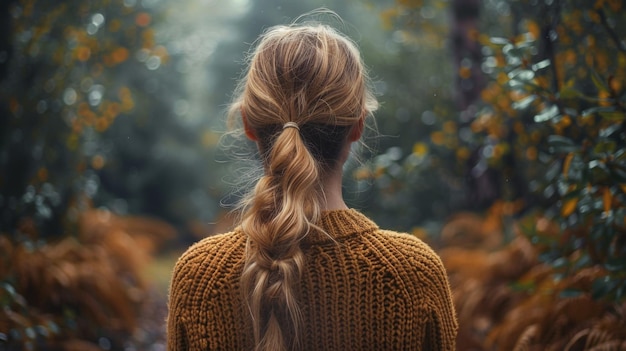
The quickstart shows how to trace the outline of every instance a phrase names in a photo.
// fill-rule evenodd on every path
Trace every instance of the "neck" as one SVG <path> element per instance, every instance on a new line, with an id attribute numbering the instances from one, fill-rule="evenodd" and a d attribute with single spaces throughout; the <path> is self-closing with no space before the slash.
<path id="1" fill-rule="evenodd" d="M 347 209 L 348 207 L 345 203 L 342 194 L 342 178 L 343 172 L 340 166 L 338 170 L 327 175 L 327 176 L 324 180 L 322 185 L 325 193 L 326 201 L 322 206 L 322 209 L 327 211 L 334 210 Z"/>

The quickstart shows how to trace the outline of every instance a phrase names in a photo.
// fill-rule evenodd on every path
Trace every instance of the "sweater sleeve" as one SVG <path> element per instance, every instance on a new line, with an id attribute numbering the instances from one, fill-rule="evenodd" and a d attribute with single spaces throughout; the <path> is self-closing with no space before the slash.
<path id="1" fill-rule="evenodd" d="M 188 349 L 187 335 L 184 320 L 185 295 L 183 280 L 184 273 L 183 272 L 184 264 L 179 260 L 175 266 L 171 281 L 168 302 L 167 331 L 167 351 L 179 351 Z"/>
<path id="2" fill-rule="evenodd" d="M 423 328 L 423 344 L 425 350 L 442 351 L 454 351 L 456 347 L 456 341 L 458 325 L 450 287 L 446 270 L 441 260 L 432 248 L 422 241 L 408 234 L 401 234 L 396 237 L 401 244 L 400 247 L 416 275 L 415 284 L 419 284 L 419 290 L 423 292 L 422 296 L 427 306 L 426 324 Z"/>
<path id="3" fill-rule="evenodd" d="M 432 267 L 430 281 L 432 288 L 429 297 L 429 305 L 430 311 L 429 320 L 425 330 L 426 334 L 426 349 L 431 350 L 454 351 L 456 347 L 456 340 L 458 325 L 450 287 L 445 269 L 439 257 L 433 252 L 431 263 Z"/>

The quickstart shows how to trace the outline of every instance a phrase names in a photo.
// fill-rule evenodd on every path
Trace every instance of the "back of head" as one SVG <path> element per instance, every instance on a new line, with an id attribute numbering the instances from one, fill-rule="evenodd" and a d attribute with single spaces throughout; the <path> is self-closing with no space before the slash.
<path id="1" fill-rule="evenodd" d="M 300 242 L 316 225 L 320 217 L 324 194 L 321 184 L 323 177 L 337 168 L 351 129 L 361 123 L 364 117 L 376 108 L 376 101 L 368 88 L 367 77 L 357 48 L 351 41 L 327 25 L 316 24 L 272 27 L 262 35 L 251 57 L 249 67 L 230 110 L 230 118 L 242 118 L 247 130 L 259 145 L 265 172 L 244 203 L 241 227 L 248 238 L 245 267 L 241 279 L 242 289 L 250 310 L 257 350 L 287 350 L 297 347 L 301 319 L 298 301 L 298 285 L 305 261 Z"/>
<path id="2" fill-rule="evenodd" d="M 246 79 L 241 104 L 241 110 L 250 126 L 255 130 L 271 124 L 276 124 L 282 126 L 285 122 L 292 121 L 302 125 L 309 123 L 342 126 L 352 126 L 367 110 L 371 110 L 373 99 L 367 90 L 363 67 L 356 47 L 347 39 L 340 35 L 333 28 L 323 25 L 294 27 L 281 26 L 272 28 L 263 35 L 254 53 Z"/>

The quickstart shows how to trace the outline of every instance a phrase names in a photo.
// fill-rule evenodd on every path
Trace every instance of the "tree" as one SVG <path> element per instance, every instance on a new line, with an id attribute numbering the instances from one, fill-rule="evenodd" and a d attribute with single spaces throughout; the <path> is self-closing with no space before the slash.
<path id="1" fill-rule="evenodd" d="M 484 58 L 480 69 L 492 77 L 481 93 L 481 100 L 469 126 L 471 138 L 457 137 L 466 148 L 479 150 L 477 164 L 495 171 L 504 182 L 496 183 L 499 200 L 487 212 L 482 222 L 471 216 L 457 214 L 442 232 L 442 240 L 449 246 L 440 253 L 450 274 L 462 327 L 460 336 L 468 348 L 508 350 L 534 348 L 584 350 L 618 347 L 624 344 L 626 317 L 623 312 L 626 287 L 625 233 L 626 229 L 626 191 L 623 185 L 626 173 L 626 91 L 623 86 L 626 76 L 623 1 L 501 1 L 484 2 L 481 32 L 476 34 Z M 398 1 L 397 7 L 409 7 L 421 1 Z M 458 242 L 473 243 L 471 248 L 462 247 Z M 522 181 L 510 181 L 514 175 Z M 466 162 L 458 158 L 452 162 Z"/>
<path id="2" fill-rule="evenodd" d="M 626 230 L 626 195 L 621 185 L 626 179 L 626 137 L 624 125 L 626 118 L 626 93 L 622 86 L 626 72 L 624 43 L 616 34 L 624 32 L 622 27 L 623 7 L 621 1 L 605 2 L 558 1 L 535 8 L 528 2 L 516 3 L 527 16 L 515 25 L 524 29 L 520 35 L 508 38 L 493 38 L 484 43 L 494 51 L 488 62 L 495 62 L 494 72 L 497 80 L 484 91 L 483 96 L 488 105 L 478 119 L 491 115 L 496 124 L 499 120 L 516 131 L 515 144 L 505 144 L 513 158 L 522 161 L 515 171 L 525 175 L 539 203 L 526 203 L 527 207 L 541 209 L 545 215 L 560 223 L 563 236 L 543 243 L 545 260 L 556 264 L 563 274 L 574 274 L 583 267 L 598 265 L 606 269 L 606 276 L 596 281 L 593 291 L 595 297 L 622 300 L 626 291 L 626 278 L 621 274 L 626 268 L 626 262 L 623 258 L 626 246 L 621 238 Z M 580 56 L 576 52 L 588 52 Z"/>
<path id="3" fill-rule="evenodd" d="M 154 62 L 167 60 L 167 52 L 155 44 L 153 32 L 149 26 L 152 14 L 133 5 L 133 1 L 117 2 L 46 1 L 25 0 L 7 4 L 11 20 L 2 24 L 12 28 L 1 37 L 11 46 L 1 65 L 8 68 L 0 86 L 2 111 L 0 138 L 0 281 L 0 345 L 8 350 L 48 348 L 72 349 L 121 348 L 125 345 L 139 345 L 146 341 L 133 337 L 149 293 L 139 273 L 145 252 L 130 236 L 141 232 L 152 237 L 173 235 L 173 229 L 163 223 L 148 220 L 127 222 L 104 210 L 94 211 L 94 198 L 100 184 L 98 173 L 107 162 L 108 149 L 101 137 L 116 120 L 129 118 L 141 104 L 125 80 L 112 79 L 118 73 L 138 71 Z M 133 60 L 135 49 L 146 54 L 146 61 Z"/>

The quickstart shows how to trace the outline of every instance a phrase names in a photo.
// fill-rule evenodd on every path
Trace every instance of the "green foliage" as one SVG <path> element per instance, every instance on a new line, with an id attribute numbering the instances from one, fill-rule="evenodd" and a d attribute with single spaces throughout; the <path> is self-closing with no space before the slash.
<path id="1" fill-rule="evenodd" d="M 593 285 L 593 297 L 623 301 L 626 293 L 625 259 L 626 205 L 626 88 L 625 11 L 623 1 L 516 1 L 494 0 L 485 2 L 481 9 L 481 24 L 471 36 L 482 46 L 480 71 L 490 77 L 477 102 L 458 113 L 451 109 L 438 109 L 433 127 L 414 124 L 409 130 L 414 135 L 399 140 L 414 140 L 413 150 L 404 145 L 376 157 L 371 167 L 357 175 L 364 178 L 373 178 L 382 189 L 382 199 L 392 197 L 409 209 L 422 199 L 430 206 L 436 195 L 449 199 L 446 208 L 451 209 L 460 198 L 451 189 L 465 189 L 457 194 L 471 195 L 475 189 L 465 188 L 468 184 L 489 198 L 508 201 L 511 212 L 521 216 L 536 209 L 559 224 L 561 233 L 555 236 L 542 235 L 540 230 L 530 226 L 528 234 L 541 250 L 541 259 L 552 263 L 560 276 L 570 276 L 587 267 L 602 267 L 604 273 Z M 429 32 L 430 24 L 422 16 L 423 7 L 438 8 L 429 1 L 397 1 L 380 16 L 392 26 L 419 38 Z M 460 82 L 477 74 L 471 62 L 465 60 L 454 74 Z M 427 190 L 448 188 L 436 194 L 429 194 Z M 472 1 L 454 1 L 450 5 L 458 6 Z M 393 208 L 383 201 L 383 211 Z M 430 138 L 424 138 L 424 130 L 428 131 Z M 475 209 L 480 206 L 480 201 L 474 201 Z M 409 89 L 413 97 L 420 96 Z"/>
<path id="2" fill-rule="evenodd" d="M 92 208 L 101 180 L 99 172 L 108 164 L 112 146 L 103 140 L 103 135 L 119 120 L 127 119 L 143 106 L 139 94 L 131 89 L 127 80 L 115 78 L 127 72 L 148 72 L 155 64 L 168 61 L 167 50 L 155 44 L 154 32 L 149 26 L 152 16 L 148 10 L 133 6 L 133 1 L 47 1 L 23 0 L 1 5 L 10 15 L 10 30 L 1 34 L 3 43 L 10 43 L 10 50 L 2 52 L 8 72 L 0 84 L 0 234 L 0 349 L 96 349 L 99 341 L 121 348 L 136 330 L 136 320 L 141 308 L 139 297 L 148 293 L 140 281 L 139 267 L 123 260 L 124 255 L 139 258 L 140 247 L 123 246 L 129 241 L 120 230 L 108 236 L 112 241 L 93 243 L 94 234 L 103 228 L 86 230 L 80 227 L 79 218 Z"/>
<path id="3" fill-rule="evenodd" d="M 181 79 L 181 70 L 189 66 L 187 53 L 180 49 L 190 45 L 156 27 L 163 19 L 164 6 L 161 2 L 103 1 L 94 2 L 66 1 L 21 1 L 10 7 L 11 31 L 2 34 L 13 46 L 6 65 L 10 74 L 0 84 L 2 116 L 0 169 L 0 231 L 19 237 L 15 229 L 23 218 L 35 218 L 39 237 L 49 238 L 71 234 L 77 215 L 86 208 L 104 206 L 119 214 L 143 214 L 167 219 L 187 234 L 193 223 L 208 223 L 217 217 L 221 193 L 219 172 L 215 172 L 214 151 L 220 135 L 213 130 L 216 112 L 190 108 L 190 97 L 206 99 L 200 92 L 187 90 L 189 78 Z"/>
<path id="4" fill-rule="evenodd" d="M 117 120 L 126 118 L 136 107 L 136 97 L 123 80 L 114 79 L 116 73 L 141 68 L 142 63 L 130 59 L 136 47 L 157 60 L 165 60 L 167 52 L 155 46 L 153 33 L 148 26 L 150 14 L 123 5 L 105 6 L 110 2 L 94 3 L 58 1 L 41 2 L 24 0 L 9 8 L 12 14 L 12 30 L 2 35 L 10 35 L 13 54 L 9 61 L 9 74 L 0 87 L 3 96 L 1 156 L 0 192 L 1 196 L 0 232 L 20 238 L 20 232 L 15 230 L 23 220 L 33 219 L 39 235 L 45 237 L 64 235 L 73 229 L 66 224 L 75 223 L 78 213 L 89 207 L 100 183 L 97 173 L 107 162 L 107 148 L 99 136 Z"/>
<path id="5" fill-rule="evenodd" d="M 514 158 L 524 160 L 525 167 L 514 170 L 524 173 L 536 194 L 544 199 L 540 204 L 528 203 L 529 207 L 538 206 L 561 225 L 561 235 L 543 243 L 542 258 L 551 263 L 562 275 L 571 275 L 586 267 L 601 266 L 607 272 L 593 283 L 592 291 L 593 297 L 620 300 L 626 298 L 625 254 L 626 250 L 626 196 L 624 184 L 626 180 L 626 91 L 623 86 L 626 76 L 626 54 L 623 47 L 624 37 L 614 41 L 613 37 L 626 31 L 621 2 L 591 2 L 570 1 L 542 6 L 544 15 L 531 13 L 519 22 L 525 32 L 509 39 L 493 38 L 484 43 L 491 53 L 484 62 L 496 62 L 492 69 L 496 80 L 482 95 L 489 104 L 481 113 L 493 116 L 500 125 L 514 125 L 516 136 L 515 145 L 509 145 Z M 535 231 L 528 234 L 535 240 L 539 240 Z M 530 3 L 522 2 L 516 6 L 530 6 Z"/>
<path id="6" fill-rule="evenodd" d="M 601 266 L 579 267 L 568 276 L 554 277 L 567 262 L 562 259 L 546 265 L 539 257 L 542 245 L 560 236 L 559 226 L 545 217 L 539 212 L 535 215 L 527 215 L 520 221 L 510 240 L 505 240 L 503 229 L 507 226 L 502 212 L 495 205 L 485 216 L 465 213 L 458 214 L 444 225 L 441 235 L 446 246 L 439 251 L 440 255 L 449 275 L 460 326 L 456 345 L 459 350 L 596 350 L 621 345 L 625 342 L 626 315 L 622 305 L 609 300 L 595 300 L 590 292 L 598 279 L 603 279 L 605 272 Z M 524 232 L 534 228 L 541 233 L 540 237 L 549 239 L 532 243 Z"/>

